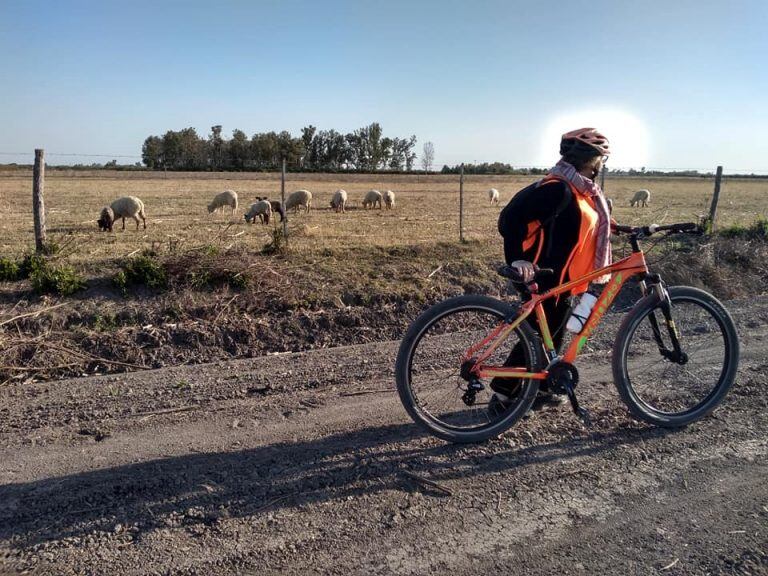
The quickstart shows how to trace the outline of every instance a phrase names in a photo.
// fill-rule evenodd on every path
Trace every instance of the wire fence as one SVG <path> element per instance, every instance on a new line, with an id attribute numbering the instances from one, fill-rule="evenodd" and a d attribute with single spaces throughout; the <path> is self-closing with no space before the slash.
<path id="1" fill-rule="evenodd" d="M 58 231 L 85 230 L 92 225 L 92 215 L 120 195 L 148 196 L 156 218 L 166 219 L 162 226 L 178 226 L 206 210 L 202 198 L 218 187 L 235 187 L 241 194 L 241 203 L 246 207 L 251 199 L 266 195 L 283 199 L 297 188 L 310 188 L 316 196 L 314 205 L 326 210 L 330 194 L 338 187 L 349 190 L 352 210 L 362 208 L 363 195 L 372 188 L 391 189 L 405 199 L 405 210 L 418 211 L 420 206 L 437 201 L 442 208 L 432 217 L 433 225 L 442 227 L 436 236 L 432 231 L 423 238 L 443 241 L 450 236 L 459 240 L 487 238 L 494 234 L 498 210 L 509 201 L 515 192 L 541 176 L 546 167 L 537 173 L 524 172 L 530 167 L 522 167 L 516 174 L 466 174 L 427 174 L 417 171 L 405 175 L 396 171 L 320 173 L 315 172 L 299 173 L 300 163 L 286 163 L 284 172 L 160 172 L 140 170 L 130 173 L 115 174 L 97 170 L 73 173 L 56 171 L 47 175 L 62 176 L 61 181 L 51 180 L 51 203 L 43 202 L 44 179 L 35 179 L 34 197 L 39 199 L 45 210 L 35 210 L 35 223 L 42 219 L 44 225 L 33 228 L 44 233 L 46 209 L 51 216 L 49 223 Z M 700 171 L 697 177 L 665 178 L 648 175 L 649 169 L 628 174 L 608 173 L 603 182 L 606 195 L 613 200 L 620 221 L 630 223 L 670 222 L 682 218 L 689 220 L 707 220 L 714 225 L 716 217 L 727 223 L 747 223 L 768 215 L 768 185 L 765 180 L 717 175 L 714 167 L 706 172 Z M 31 183 L 27 171 L 10 178 L 0 178 L 0 208 L 11 217 L 5 223 L 17 221 L 16 226 L 31 226 L 29 204 L 18 202 L 20 192 Z M 651 189 L 650 207 L 635 206 L 630 200 L 639 187 Z M 159 178 L 167 180 L 171 187 L 162 195 L 151 196 L 159 187 L 151 182 Z M 70 158 L 83 155 L 45 152 L 42 166 L 47 166 L 47 156 Z M 85 180 L 103 178 L 115 181 L 115 185 L 83 184 Z M 407 227 L 421 224 L 405 224 L 418 219 L 405 217 L 398 222 L 396 233 Z M 84 204 L 74 211 L 64 200 L 65 194 L 70 204 L 75 197 Z M 125 155 L 91 154 L 87 158 L 139 157 Z M 493 202 L 489 194 L 491 187 L 500 190 L 500 202 Z M 362 229 L 357 232 L 362 235 L 382 232 Z M 282 226 L 286 239 L 290 230 L 286 225 Z M 130 183 L 133 178 L 146 183 Z M 242 182 L 233 186 L 231 180 Z M 12 154 L 0 151 L 1 156 Z"/>

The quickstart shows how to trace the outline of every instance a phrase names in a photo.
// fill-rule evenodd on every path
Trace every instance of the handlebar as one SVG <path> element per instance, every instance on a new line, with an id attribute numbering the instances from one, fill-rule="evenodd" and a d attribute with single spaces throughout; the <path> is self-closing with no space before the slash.
<path id="1" fill-rule="evenodd" d="M 508 265 L 503 265 L 497 269 L 498 274 L 513 281 L 522 285 L 523 281 L 515 268 Z M 550 268 L 539 268 L 534 265 L 535 273 L 533 280 L 528 284 L 533 284 L 538 280 L 547 276 L 550 276 L 554 274 L 554 270 Z"/>
<path id="2" fill-rule="evenodd" d="M 667 225 L 652 224 L 648 226 L 639 227 L 616 225 L 612 227 L 614 232 L 632 235 L 638 238 L 647 237 L 659 232 L 667 232 L 671 234 L 678 233 L 684 233 L 701 234 L 703 231 L 696 223 L 678 223 Z"/>

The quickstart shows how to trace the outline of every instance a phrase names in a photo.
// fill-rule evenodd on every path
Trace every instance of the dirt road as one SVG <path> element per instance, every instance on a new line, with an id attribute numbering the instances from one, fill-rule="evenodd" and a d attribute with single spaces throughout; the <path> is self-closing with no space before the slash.
<path id="1" fill-rule="evenodd" d="M 768 416 L 768 299 L 729 303 L 743 340 L 738 382 L 715 416 L 673 433 L 632 421 L 612 386 L 608 356 L 609 330 L 582 361 L 581 400 L 591 409 L 596 425 L 588 431 L 563 407 L 537 413 L 497 440 L 482 445 L 452 446 L 424 434 L 408 420 L 394 392 L 392 368 L 397 344 L 392 342 L 173 369 L 44 383 L 6 384 L 0 393 L 0 573 L 81 574 L 621 574 L 768 574 Z"/>

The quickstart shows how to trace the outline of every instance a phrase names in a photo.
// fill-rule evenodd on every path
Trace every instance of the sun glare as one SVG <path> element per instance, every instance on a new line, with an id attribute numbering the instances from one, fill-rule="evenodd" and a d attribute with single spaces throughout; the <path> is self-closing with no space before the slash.
<path id="1" fill-rule="evenodd" d="M 561 115 L 551 120 L 544 131 L 539 158 L 537 164 L 543 166 L 553 165 L 559 159 L 558 150 L 560 138 L 563 133 L 582 127 L 595 127 L 609 139 L 612 150 L 608 165 L 609 168 L 640 168 L 647 165 L 649 150 L 649 138 L 647 129 L 641 120 L 629 112 L 613 109 L 596 109 L 573 112 Z"/>

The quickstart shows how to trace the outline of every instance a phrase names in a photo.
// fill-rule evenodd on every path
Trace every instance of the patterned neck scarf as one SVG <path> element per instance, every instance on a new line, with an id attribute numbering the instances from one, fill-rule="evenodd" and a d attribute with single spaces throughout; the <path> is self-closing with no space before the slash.
<path id="1" fill-rule="evenodd" d="M 612 260 L 610 237 L 610 215 L 606 201 L 602 191 L 598 184 L 592 180 L 582 175 L 570 164 L 561 159 L 549 172 L 547 176 L 554 176 L 569 182 L 580 194 L 592 198 L 598 215 L 598 222 L 596 234 L 596 249 L 594 265 L 596 269 L 608 266 Z M 603 284 L 609 281 L 611 275 L 605 275 L 592 282 Z"/>

